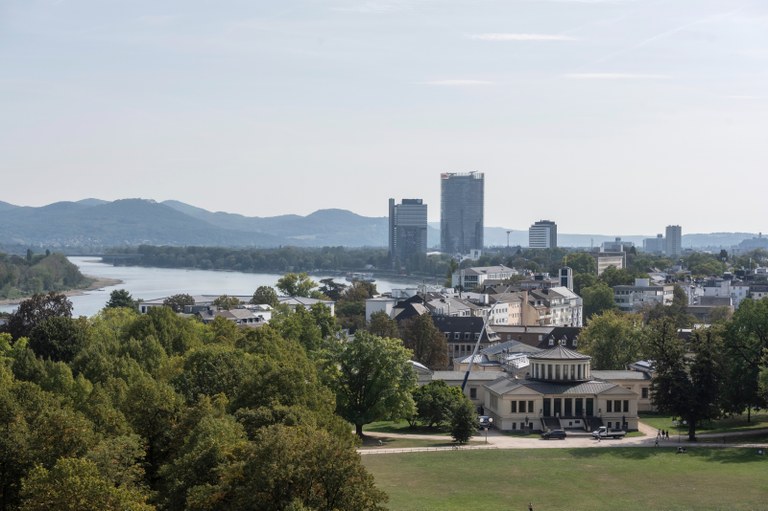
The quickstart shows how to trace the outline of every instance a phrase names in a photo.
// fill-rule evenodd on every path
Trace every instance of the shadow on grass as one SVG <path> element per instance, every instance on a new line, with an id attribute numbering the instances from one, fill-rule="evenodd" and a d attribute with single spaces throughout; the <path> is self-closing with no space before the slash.
<path id="1" fill-rule="evenodd" d="M 624 447 L 615 449 L 595 448 L 573 449 L 569 451 L 575 459 L 586 459 L 602 457 L 613 457 L 619 459 L 635 459 L 640 460 L 649 459 L 659 456 L 677 455 L 704 459 L 708 462 L 723 463 L 764 463 L 768 469 L 768 450 L 763 449 L 767 454 L 760 455 L 757 448 L 721 448 L 700 446 L 694 442 L 684 447 L 684 452 L 678 454 L 678 448 L 674 446 L 646 447 Z"/>

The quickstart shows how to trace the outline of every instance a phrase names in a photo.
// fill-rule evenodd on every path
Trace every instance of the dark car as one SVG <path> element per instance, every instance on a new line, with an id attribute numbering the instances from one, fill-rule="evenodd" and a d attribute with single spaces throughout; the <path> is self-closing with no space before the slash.
<path id="1" fill-rule="evenodd" d="M 565 439 L 567 435 L 564 430 L 548 430 L 540 434 L 543 439 Z"/>

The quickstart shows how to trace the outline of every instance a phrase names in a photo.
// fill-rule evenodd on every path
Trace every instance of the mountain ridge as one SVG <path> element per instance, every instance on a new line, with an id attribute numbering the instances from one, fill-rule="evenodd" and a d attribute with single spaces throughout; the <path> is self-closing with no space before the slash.
<path id="1" fill-rule="evenodd" d="M 108 201 L 95 198 L 89 198 L 76 201 L 61 201 L 38 207 L 16 205 L 0 200 L 0 244 L 57 247 L 108 247 L 143 244 L 182 246 L 190 245 L 243 247 L 312 246 L 386 247 L 388 243 L 388 217 L 366 217 L 341 208 L 320 209 L 305 216 L 290 214 L 267 217 L 252 217 L 220 211 L 212 212 L 177 200 L 155 201 L 150 199 L 130 198 Z M 757 235 L 751 233 L 694 233 L 683 235 L 683 246 L 695 248 L 728 248 Z M 565 247 L 596 247 L 605 241 L 612 241 L 617 237 L 641 247 L 642 240 L 653 236 L 637 235 L 569 234 L 559 233 L 559 245 Z M 485 246 L 527 246 L 528 230 L 485 227 Z M 428 244 L 432 247 L 439 245 L 439 223 L 428 224 Z"/>

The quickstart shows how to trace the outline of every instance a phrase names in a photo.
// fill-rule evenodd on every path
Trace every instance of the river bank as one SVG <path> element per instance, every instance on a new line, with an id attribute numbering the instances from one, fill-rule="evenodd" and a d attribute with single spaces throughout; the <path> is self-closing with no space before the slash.
<path id="1" fill-rule="evenodd" d="M 72 289 L 59 292 L 69 297 L 80 296 L 90 291 L 98 290 L 102 288 L 119 285 L 124 282 L 122 280 L 118 279 L 86 275 L 84 276 L 92 281 L 86 286 L 81 288 Z M 17 305 L 22 301 L 31 297 L 33 295 L 27 295 L 21 297 L 10 299 L 0 299 L 0 306 L 12 306 Z"/>

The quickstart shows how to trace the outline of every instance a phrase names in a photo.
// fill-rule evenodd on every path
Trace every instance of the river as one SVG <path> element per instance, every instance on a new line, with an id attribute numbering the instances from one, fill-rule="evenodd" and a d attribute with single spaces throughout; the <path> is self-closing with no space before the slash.
<path id="1" fill-rule="evenodd" d="M 122 283 L 84 292 L 70 297 L 73 307 L 73 315 L 90 317 L 100 311 L 109 299 L 110 293 L 117 289 L 126 289 L 134 299 L 150 300 L 183 293 L 194 295 L 251 295 L 261 285 L 274 286 L 282 275 L 278 274 L 244 273 L 240 272 L 116 266 L 103 263 L 97 257 L 68 257 L 77 266 L 83 274 L 93 278 L 118 280 Z M 387 292 L 391 290 L 417 286 L 420 282 L 397 282 L 377 279 L 375 283 L 379 292 Z M 344 279 L 337 276 L 312 275 L 312 279 L 316 281 L 326 278 L 333 278 L 340 282 Z M 4 305 L 0 307 L 1 312 L 13 312 L 17 305 Z"/>

